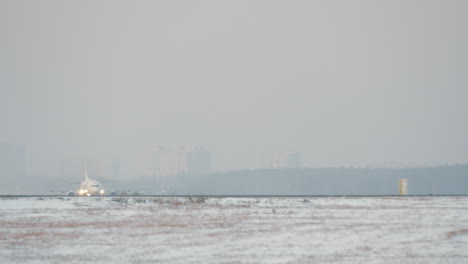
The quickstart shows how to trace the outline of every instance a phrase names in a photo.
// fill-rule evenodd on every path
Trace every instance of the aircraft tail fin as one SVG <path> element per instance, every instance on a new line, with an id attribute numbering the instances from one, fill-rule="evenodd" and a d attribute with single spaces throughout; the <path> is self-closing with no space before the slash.
<path id="1" fill-rule="evenodd" d="M 86 162 L 85 165 L 85 180 L 88 180 L 87 165 Z"/>

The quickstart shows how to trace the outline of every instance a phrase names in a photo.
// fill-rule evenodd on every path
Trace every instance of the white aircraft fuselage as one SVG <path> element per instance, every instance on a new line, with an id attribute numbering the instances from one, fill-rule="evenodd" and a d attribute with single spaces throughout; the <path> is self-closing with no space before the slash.
<path id="1" fill-rule="evenodd" d="M 101 195 L 104 195 L 105 193 L 101 183 L 99 181 L 88 178 L 87 173 L 86 171 L 85 174 L 85 180 L 80 184 L 80 188 L 78 192 L 79 195 L 82 196 Z"/>

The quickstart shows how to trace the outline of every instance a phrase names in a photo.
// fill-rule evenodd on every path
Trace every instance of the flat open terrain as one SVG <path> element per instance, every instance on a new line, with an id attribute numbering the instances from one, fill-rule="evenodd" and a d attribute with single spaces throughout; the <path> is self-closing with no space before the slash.
<path id="1" fill-rule="evenodd" d="M 331 198 L 208 198 L 150 198 L 140 197 L 122 198 L 73 197 L 69 198 L 34 198 L 0 199 L 0 263 L 329 263 L 468 263 L 468 197 L 403 197 Z"/>

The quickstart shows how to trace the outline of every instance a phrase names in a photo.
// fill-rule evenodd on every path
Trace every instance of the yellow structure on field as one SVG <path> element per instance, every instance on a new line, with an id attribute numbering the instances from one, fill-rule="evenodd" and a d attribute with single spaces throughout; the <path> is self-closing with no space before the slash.
<path id="1" fill-rule="evenodd" d="M 400 179 L 399 182 L 399 194 L 402 195 L 406 195 L 408 194 L 408 190 L 407 179 Z"/>

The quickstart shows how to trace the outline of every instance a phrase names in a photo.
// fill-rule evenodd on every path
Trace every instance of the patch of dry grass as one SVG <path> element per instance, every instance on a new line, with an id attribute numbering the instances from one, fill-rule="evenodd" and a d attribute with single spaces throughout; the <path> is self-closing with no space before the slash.
<path id="1" fill-rule="evenodd" d="M 468 229 L 461 229 L 457 230 L 451 231 L 446 234 L 447 239 L 450 239 L 454 237 L 459 235 L 463 235 L 468 234 Z"/>

